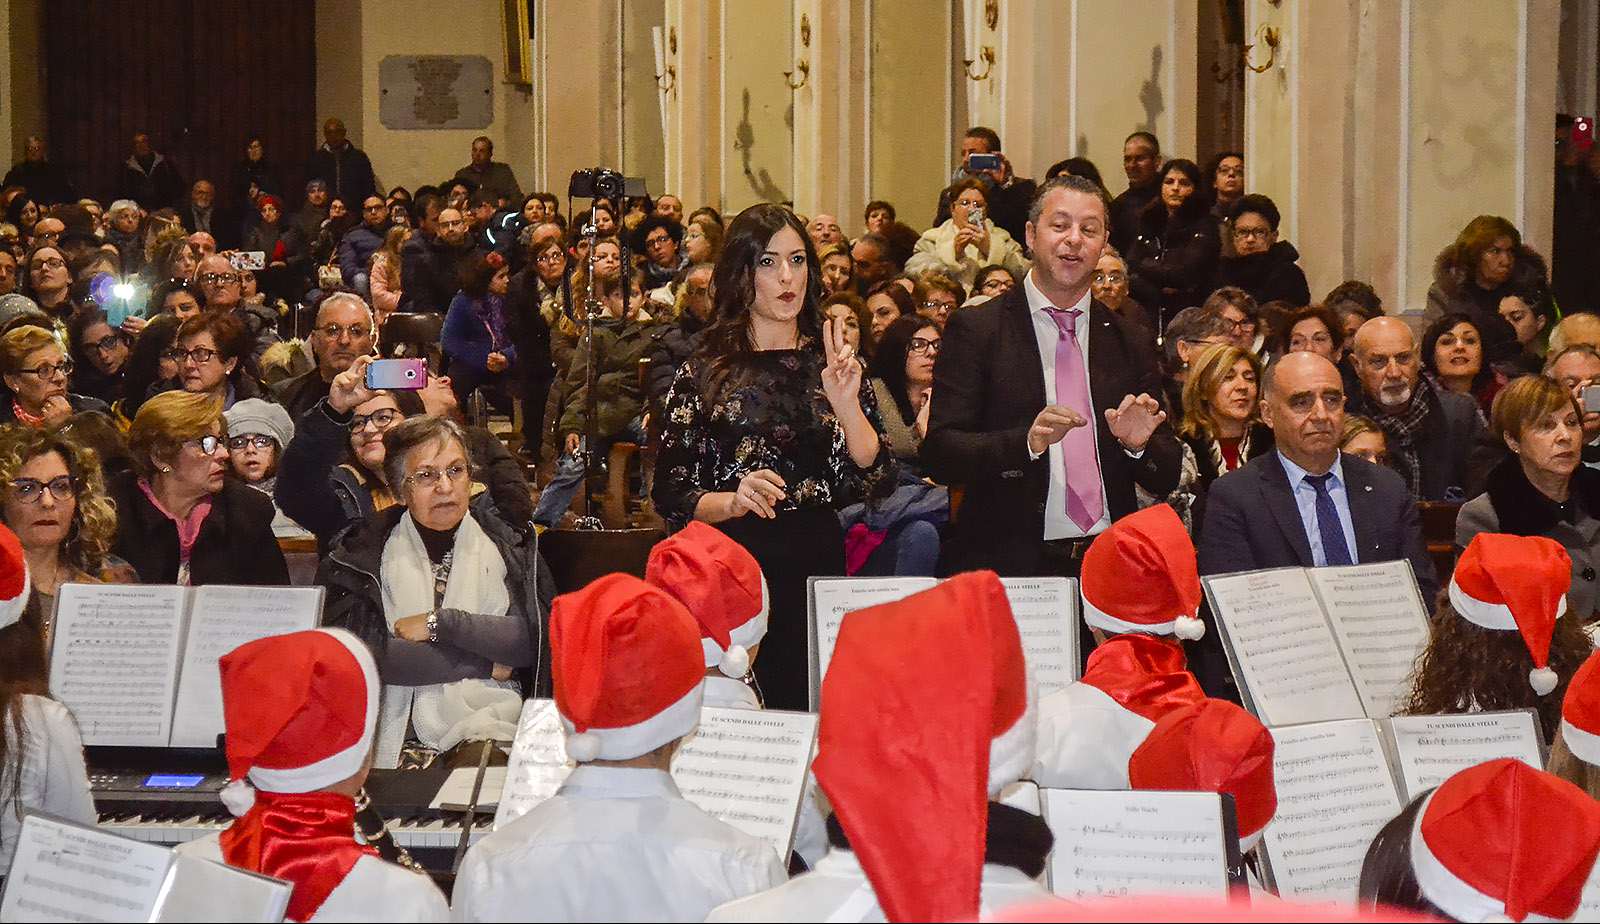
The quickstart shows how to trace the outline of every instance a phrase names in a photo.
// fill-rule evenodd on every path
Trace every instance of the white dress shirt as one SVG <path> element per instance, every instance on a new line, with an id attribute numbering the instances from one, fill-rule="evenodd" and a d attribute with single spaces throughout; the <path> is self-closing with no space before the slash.
<path id="1" fill-rule="evenodd" d="M 9 869 L 21 827 L 20 814 L 10 798 L 12 792 L 18 792 L 21 809 L 48 813 L 73 822 L 95 825 L 98 817 L 89 788 L 80 733 L 68 709 L 54 699 L 24 693 L 20 698 L 24 735 L 20 748 L 10 718 L 3 718 L 8 766 L 0 774 L 0 794 L 4 795 L 0 809 L 0 874 Z M 20 781 L 14 775 L 20 768 Z"/>
<path id="2" fill-rule="evenodd" d="M 1314 565 L 1320 567 L 1328 565 L 1316 513 L 1316 488 L 1307 481 L 1309 473 L 1278 452 L 1278 457 L 1288 478 L 1312 555 Z M 1360 558 L 1342 468 L 1342 454 L 1335 459 L 1330 471 L 1333 476 L 1327 483 L 1328 492 L 1338 513 L 1341 528 L 1353 563 L 1360 563 Z"/>
<path id="3" fill-rule="evenodd" d="M 1055 354 L 1061 331 L 1047 308 L 1075 308 L 1080 311 L 1075 323 L 1076 343 L 1083 356 L 1084 370 L 1088 369 L 1091 294 L 1086 292 L 1075 306 L 1054 306 L 1036 286 L 1031 271 L 1024 278 L 1024 289 L 1041 359 L 1047 405 L 1057 404 L 1055 373 Z M 1109 506 L 1102 481 L 1101 488 L 1102 516 L 1090 530 L 1084 531 L 1068 517 L 1066 510 L 1066 479 L 1062 443 L 1058 441 L 1047 448 L 1049 484 L 1046 502 L 1043 539 L 1048 540 L 1085 537 L 1097 534 L 1110 526 Z M 1103 451 L 1098 444 L 1098 426 L 1092 405 L 1086 409 L 1087 425 L 1095 443 L 1097 456 Z"/>
<path id="4" fill-rule="evenodd" d="M 708 673 L 703 685 L 703 706 L 710 706 L 761 710 L 761 704 L 754 690 L 741 680 L 718 674 Z"/>
<path id="5" fill-rule="evenodd" d="M 341 883 L 330 893 L 310 920 L 317 923 L 382 921 L 395 922 L 445 922 L 449 920 L 449 908 L 445 897 L 427 875 L 412 871 L 372 856 L 362 856 L 354 865 Z M 175 850 L 219 863 L 224 863 L 220 843 L 220 834 L 213 835 L 178 846 Z"/>
<path id="6" fill-rule="evenodd" d="M 587 765 L 576 767 L 555 795 L 470 848 L 460 869 L 453 895 L 453 918 L 458 921 L 698 921 L 718 905 L 785 882 L 786 871 L 771 846 L 716 819 L 684 799 L 666 771 Z"/>
<path id="7" fill-rule="evenodd" d="M 813 870 L 771 890 L 723 905 L 704 918 L 707 922 L 772 921 L 843 921 L 880 922 L 886 920 L 869 882 L 853 851 L 834 848 L 829 851 Z M 980 911 L 986 914 L 1019 905 L 1049 900 L 1052 896 L 1049 891 L 1014 867 L 985 863 L 982 872 Z"/>
<path id="8" fill-rule="evenodd" d="M 1029 777 L 1042 787 L 1055 788 L 1123 791 L 1131 788 L 1128 765 L 1133 754 L 1155 728 L 1155 722 L 1119 704 L 1103 690 L 1080 680 L 1040 698 L 1037 708 L 1037 733 L 1035 759 Z"/>

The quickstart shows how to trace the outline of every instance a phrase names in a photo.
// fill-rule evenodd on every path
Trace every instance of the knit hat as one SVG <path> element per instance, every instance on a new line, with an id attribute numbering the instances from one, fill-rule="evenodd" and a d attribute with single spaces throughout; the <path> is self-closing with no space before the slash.
<path id="1" fill-rule="evenodd" d="M 227 430 L 230 436 L 259 434 L 271 436 L 277 440 L 280 450 L 288 446 L 294 435 L 294 425 L 288 413 L 281 405 L 258 398 L 239 400 L 224 414 Z"/>
<path id="2" fill-rule="evenodd" d="M 0 629 L 8 628 L 20 621 L 31 593 L 31 578 L 19 539 L 10 528 L 0 523 Z"/>
<path id="3" fill-rule="evenodd" d="M 1204 635 L 1205 625 L 1197 616 L 1201 595 L 1195 547 L 1179 517 L 1169 505 L 1157 504 L 1120 519 L 1094 539 L 1084 556 L 1080 578 L 1085 623 L 1113 633 L 1145 632 L 1196 641 Z"/>
<path id="4" fill-rule="evenodd" d="M 679 599 L 699 624 L 705 668 L 715 667 L 728 677 L 743 678 L 750 668 L 749 648 L 759 643 L 767 631 L 770 603 L 765 579 L 755 558 L 743 547 L 716 528 L 700 521 L 691 521 L 686 528 L 655 545 L 648 558 L 644 580 Z"/>
<path id="5" fill-rule="evenodd" d="M 581 590 L 555 598 L 551 611 L 550 628 L 554 697 L 567 733 L 567 755 L 578 761 L 632 759 L 691 733 L 699 722 L 705 673 L 695 620 L 675 598 L 631 575 L 614 573 L 594 581 Z"/>
<path id="6" fill-rule="evenodd" d="M 1546 537 L 1480 533 L 1470 541 L 1457 563 L 1447 592 L 1452 606 L 1461 617 L 1483 629 L 1520 632 L 1535 666 L 1528 676 L 1531 687 L 1542 697 L 1557 687 L 1560 678 L 1548 666 L 1548 655 L 1556 621 L 1567 611 L 1566 595 L 1571 581 L 1571 559 L 1561 545 Z"/>
<path id="7" fill-rule="evenodd" d="M 353 776 L 363 767 L 374 737 L 379 707 L 379 674 L 371 654 L 361 641 L 343 629 L 318 629 L 262 638 L 238 647 L 219 660 L 230 782 L 223 792 L 223 801 L 235 815 L 243 815 L 254 801 L 252 787 L 277 793 L 304 793 L 322 789 Z"/>
<path id="8" fill-rule="evenodd" d="M 1574 916 L 1600 847 L 1600 806 L 1579 787 L 1513 758 L 1501 758 L 1457 772 L 1426 797 L 1412 832 L 1409 855 L 1421 894 L 1451 918 L 1461 921 L 1522 921 L 1534 915 L 1547 920 L 1565 920 Z"/>
<path id="9" fill-rule="evenodd" d="M 977 916 L 987 823 L 987 802 L 1026 771 L 1033 758 L 1035 732 L 1031 691 L 1017 627 L 1002 584 L 992 571 L 962 573 L 932 588 L 903 599 L 853 612 L 842 624 L 821 692 L 818 751 L 813 770 L 889 921 L 973 919 Z"/>
<path id="10" fill-rule="evenodd" d="M 1082 679 L 1049 695 L 1040 706 L 1038 758 L 1030 776 L 1043 787 L 1120 790 L 1129 788 L 1129 760 L 1164 715 L 1206 698 L 1195 676 L 1187 670 L 1183 652 L 1177 641 L 1133 632 L 1111 638 L 1090 653 Z"/>
<path id="11" fill-rule="evenodd" d="M 1274 740 L 1264 725 L 1240 707 L 1221 699 L 1206 699 L 1165 714 L 1129 760 L 1129 781 L 1134 790 L 1169 790 L 1226 793 L 1234 798 L 1241 852 L 1250 850 L 1258 842 L 1277 807 L 1273 762 Z"/>
<path id="12" fill-rule="evenodd" d="M 1566 691 L 1562 708 L 1561 736 L 1572 754 L 1588 764 L 1600 766 L 1600 652 L 1592 653 L 1574 675 Z"/>

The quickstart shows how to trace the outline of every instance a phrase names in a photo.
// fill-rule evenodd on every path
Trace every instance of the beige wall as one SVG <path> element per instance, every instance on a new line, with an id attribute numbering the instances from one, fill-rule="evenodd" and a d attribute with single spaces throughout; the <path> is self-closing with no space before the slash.
<path id="1" fill-rule="evenodd" d="M 723 93 L 720 107 L 721 121 L 719 131 L 723 168 L 720 201 L 723 212 L 731 216 L 749 205 L 766 201 L 792 201 L 794 195 L 793 130 L 793 95 L 782 73 L 791 68 L 794 33 L 790 0 L 738 0 L 721 4 L 721 60 Z"/>
<path id="2" fill-rule="evenodd" d="M 623 43 L 622 52 L 622 116 L 623 124 L 621 168 L 626 175 L 643 177 L 652 196 L 674 191 L 666 186 L 665 166 L 665 140 L 655 72 L 651 27 L 662 27 L 665 22 L 665 0 L 631 0 L 621 6 Z"/>
<path id="3" fill-rule="evenodd" d="M 954 161 L 950 144 L 952 59 L 942 59 L 927 36 L 949 35 L 953 24 L 949 8 L 917 0 L 874 0 L 871 6 L 871 53 L 868 63 L 870 87 L 868 197 L 894 203 L 901 221 L 920 229 L 933 219 L 940 190 L 948 183 Z M 862 227 L 859 213 L 844 218 L 847 232 Z"/>
<path id="4" fill-rule="evenodd" d="M 0 67 L 0 148 L 6 165 L 21 159 L 26 138 L 34 133 L 44 137 L 47 128 L 42 21 L 42 0 L 0 0 Z"/>

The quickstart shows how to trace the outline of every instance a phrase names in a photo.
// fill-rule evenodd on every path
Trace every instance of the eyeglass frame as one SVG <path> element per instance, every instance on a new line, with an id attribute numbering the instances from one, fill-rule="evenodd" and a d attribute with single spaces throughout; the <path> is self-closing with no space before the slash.
<path id="1" fill-rule="evenodd" d="M 173 362 L 181 366 L 185 361 L 192 361 L 198 366 L 203 366 L 215 358 L 224 356 L 221 350 L 211 348 L 197 347 L 187 350 L 177 347 L 172 347 L 162 353 L 162 358 Z M 207 354 L 202 358 L 196 357 L 199 352 Z"/>
<path id="2" fill-rule="evenodd" d="M 194 446 L 200 449 L 205 456 L 214 455 L 219 447 L 225 448 L 227 436 L 223 434 L 206 434 L 202 436 L 181 441 L 177 444 L 181 447 Z M 206 442 L 211 441 L 212 445 L 207 449 Z"/>
<path id="3" fill-rule="evenodd" d="M 447 477 L 452 486 L 471 476 L 471 466 L 464 462 L 459 462 L 452 464 L 442 471 L 437 469 L 429 468 L 421 468 L 403 478 L 402 484 L 409 487 L 414 484 L 419 486 L 424 490 L 430 490 L 438 486 L 440 478 Z"/>
<path id="4" fill-rule="evenodd" d="M 197 277 L 201 283 L 216 285 L 242 284 L 242 276 L 235 270 L 234 272 L 224 273 L 213 272 L 202 274 Z"/>
<path id="5" fill-rule="evenodd" d="M 69 358 L 65 358 L 58 363 L 43 363 L 31 369 L 26 368 L 16 370 L 17 374 L 30 374 L 42 381 L 48 381 L 54 378 L 57 372 L 61 373 L 64 378 L 70 378 L 75 368 L 75 363 Z"/>
<path id="6" fill-rule="evenodd" d="M 331 341 L 338 341 L 347 333 L 352 340 L 357 340 L 372 336 L 374 330 L 369 326 L 354 324 L 347 327 L 333 323 L 329 323 L 320 327 L 314 327 L 312 331 Z"/>
<path id="7" fill-rule="evenodd" d="M 379 408 L 369 414 L 352 416 L 351 423 L 351 433 L 361 432 L 370 424 L 375 424 L 379 433 L 384 432 L 395 424 L 396 418 L 403 420 L 405 416 L 401 409 L 397 408 Z M 387 423 L 380 423 L 374 419 L 381 414 L 393 415 Z"/>
<path id="8" fill-rule="evenodd" d="M 75 498 L 84 488 L 83 479 L 71 474 L 54 477 L 47 482 L 31 478 L 16 478 L 6 484 L 21 503 L 32 505 L 40 505 L 47 490 L 58 503 Z M 65 495 L 56 487 L 62 482 L 66 483 Z M 38 492 L 30 497 L 28 490 L 34 490 Z"/>
<path id="9" fill-rule="evenodd" d="M 914 336 L 908 340 L 907 349 L 910 354 L 923 355 L 930 352 L 936 357 L 942 348 L 942 337 L 933 339 Z"/>
<path id="10" fill-rule="evenodd" d="M 278 445 L 276 438 L 270 435 L 256 433 L 258 434 L 239 434 L 229 435 L 224 442 L 230 451 L 243 450 L 248 446 L 252 446 L 260 451 L 274 448 Z M 239 445 L 234 445 L 236 441 Z"/>

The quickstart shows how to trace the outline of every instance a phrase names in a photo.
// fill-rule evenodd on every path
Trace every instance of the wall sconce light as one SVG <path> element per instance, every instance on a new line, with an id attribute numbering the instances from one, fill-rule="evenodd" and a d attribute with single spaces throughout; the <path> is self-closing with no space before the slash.
<path id="1" fill-rule="evenodd" d="M 964 70 L 967 77 L 976 82 L 988 79 L 992 72 L 996 57 L 993 44 L 983 44 L 978 37 L 976 10 L 969 6 L 965 47 L 967 56 L 963 59 Z M 999 0 L 984 0 L 983 21 L 989 33 L 995 33 L 999 20 Z M 980 62 L 983 66 L 981 73 L 974 73 L 973 65 Z"/>
<path id="2" fill-rule="evenodd" d="M 1273 67 L 1276 59 L 1276 54 L 1282 39 L 1277 28 L 1263 24 L 1257 30 L 1254 37 L 1256 41 L 1243 46 L 1241 54 L 1241 61 L 1244 67 L 1255 73 L 1264 73 Z M 1263 64 L 1258 66 L 1252 62 L 1251 57 L 1252 50 L 1258 44 L 1265 44 L 1269 50 L 1268 60 Z"/>
<path id="3" fill-rule="evenodd" d="M 674 61 L 677 53 L 677 39 L 675 26 L 669 29 L 667 40 L 667 48 L 663 48 L 662 31 L 660 27 L 652 27 L 652 37 L 655 60 L 655 75 L 658 88 L 663 95 L 672 93 L 676 86 L 676 70 L 674 65 L 667 61 L 668 52 Z"/>
<path id="4" fill-rule="evenodd" d="M 785 82 L 792 91 L 797 91 L 803 88 L 809 81 L 809 61 L 807 57 L 802 57 L 795 62 L 793 70 L 784 72 Z M 811 38 L 811 27 L 808 14 L 802 12 L 800 21 L 799 32 L 800 42 L 803 54 L 809 50 Z M 798 83 L 793 79 L 793 75 L 798 72 L 800 76 Z"/>

